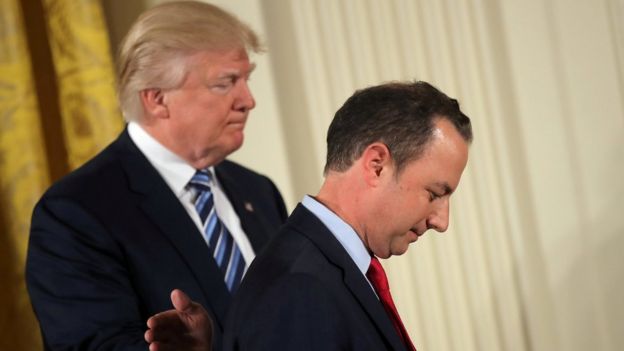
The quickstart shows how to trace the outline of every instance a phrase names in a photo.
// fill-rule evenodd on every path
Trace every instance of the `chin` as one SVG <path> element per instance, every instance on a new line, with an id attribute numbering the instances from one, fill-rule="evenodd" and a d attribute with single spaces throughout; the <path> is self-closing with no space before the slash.
<path id="1" fill-rule="evenodd" d="M 243 144 L 243 139 L 242 134 L 240 138 L 232 138 L 226 142 L 222 143 L 221 145 L 221 149 L 225 156 L 226 157 L 228 156 L 239 149 L 240 149 Z"/>
<path id="2" fill-rule="evenodd" d="M 231 153 L 239 149 L 243 145 L 244 139 L 244 135 L 242 131 L 241 132 L 236 134 L 232 136 L 231 140 L 228 146 L 228 148 L 230 152 L 228 153 Z"/>
<path id="3" fill-rule="evenodd" d="M 406 244 L 392 251 L 391 255 L 397 256 L 402 255 L 406 253 L 409 247 L 409 243 L 406 243 Z"/>

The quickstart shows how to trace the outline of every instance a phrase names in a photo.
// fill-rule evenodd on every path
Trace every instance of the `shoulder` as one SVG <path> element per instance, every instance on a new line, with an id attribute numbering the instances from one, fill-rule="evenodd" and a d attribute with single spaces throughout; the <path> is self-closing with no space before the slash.
<path id="1" fill-rule="evenodd" d="M 280 295 L 292 294 L 296 295 L 302 292 L 313 290 L 313 286 L 326 287 L 340 281 L 341 272 L 339 268 L 332 264 L 318 246 L 305 235 L 287 223 L 280 230 L 263 251 L 259 253 L 248 270 L 241 288 L 241 295 L 246 296 L 253 300 L 257 298 L 257 294 L 262 293 L 268 298 L 272 296 L 270 292 L 281 291 L 275 295 L 278 299 Z"/>
<path id="2" fill-rule="evenodd" d="M 133 144 L 128 146 L 129 137 L 124 140 L 122 135 L 90 160 L 53 183 L 41 197 L 39 205 L 55 202 L 71 202 L 78 206 L 98 212 L 105 211 L 112 213 L 118 213 L 122 211 L 121 207 L 128 206 L 137 195 L 131 188 L 131 182 L 138 183 L 138 179 L 131 179 L 131 174 L 128 170 L 129 164 L 136 169 L 144 170 L 142 174 L 157 174 L 155 170 L 150 170 L 151 166 L 147 160 L 139 153 L 138 149 L 132 149 Z M 139 181 L 145 184 L 148 178 Z M 155 179 L 149 179 L 151 183 Z"/>
<path id="3" fill-rule="evenodd" d="M 314 313 L 316 317 L 328 317 L 327 313 L 335 310 L 334 301 L 331 297 L 332 286 L 340 283 L 339 273 L 323 256 L 316 246 L 305 237 L 296 232 L 285 230 L 281 230 L 277 237 L 273 239 L 269 245 L 253 262 L 232 302 L 232 315 L 241 320 L 246 320 L 252 318 L 259 318 L 267 322 L 276 323 L 276 319 L 280 321 L 291 320 L 287 324 L 305 322 L 297 319 L 299 315 Z M 333 283 L 328 284 L 331 279 Z"/>
<path id="4" fill-rule="evenodd" d="M 268 210 L 267 206 L 272 209 L 275 209 L 279 215 L 279 222 L 283 222 L 286 217 L 286 211 L 283 199 L 276 185 L 267 177 L 237 163 L 227 160 L 225 160 L 215 167 L 217 177 L 226 191 L 229 198 L 244 198 L 249 200 L 253 203 L 262 207 L 261 211 Z"/>
<path id="5" fill-rule="evenodd" d="M 107 179 L 111 179 L 119 167 L 119 161 L 115 156 L 114 148 L 110 145 L 97 155 L 79 167 L 53 183 L 46 193 L 49 196 L 55 196 L 76 194 L 77 195 L 98 187 L 97 185 L 101 185 L 102 181 L 106 182 Z"/>
<path id="6" fill-rule="evenodd" d="M 339 304 L 342 300 L 339 296 L 345 293 L 338 289 L 340 283 L 340 276 L 336 269 L 324 259 L 322 254 L 314 244 L 295 231 L 282 230 L 261 255 L 255 259 L 232 302 L 228 316 L 226 331 L 226 345 L 237 345 L 242 348 L 267 350 L 275 349 L 325 350 L 343 348 L 338 346 L 344 343 L 345 336 L 341 334 L 345 327 L 344 312 Z"/>
<path id="7" fill-rule="evenodd" d="M 272 182 L 268 177 L 246 167 L 240 164 L 233 161 L 228 160 L 224 160 L 215 167 L 218 176 L 222 177 L 226 177 L 248 181 L 257 182 Z"/>

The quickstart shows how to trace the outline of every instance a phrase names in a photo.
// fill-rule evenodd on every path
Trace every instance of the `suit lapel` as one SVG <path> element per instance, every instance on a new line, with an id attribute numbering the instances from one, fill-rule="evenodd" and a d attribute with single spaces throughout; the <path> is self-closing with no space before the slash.
<path id="1" fill-rule="evenodd" d="M 394 328 L 390 319 L 368 282 L 346 251 L 334 236 L 316 216 L 300 204 L 293 212 L 289 220 L 301 232 L 317 245 L 330 262 L 342 269 L 344 284 L 368 315 L 377 328 L 380 333 L 384 337 L 394 350 L 405 350 L 405 346 Z"/>
<path id="2" fill-rule="evenodd" d="M 357 271 L 357 275 L 352 271 L 345 271 L 344 282 L 349 289 L 369 315 L 383 335 L 392 346 L 394 350 L 406 350 L 402 340 L 394 328 L 385 310 L 380 302 L 373 292 L 371 287 L 363 277 L 361 272 Z"/>
<path id="3" fill-rule="evenodd" d="M 255 253 L 259 252 L 269 239 L 271 234 L 269 231 L 272 227 L 267 223 L 265 219 L 257 215 L 256 210 L 257 206 L 261 206 L 261 204 L 256 204 L 250 199 L 246 195 L 244 191 L 231 174 L 229 174 L 226 168 L 218 165 L 215 168 L 216 175 L 235 211 L 239 218 L 243 230 L 247 236 L 253 248 Z"/>
<path id="4" fill-rule="evenodd" d="M 153 167 L 132 141 L 125 130 L 118 140 L 121 147 L 120 157 L 129 179 L 131 189 L 136 192 L 142 194 L 139 206 L 147 216 L 160 230 L 178 252 L 196 278 L 203 291 L 207 305 L 216 315 L 217 323 L 223 325 L 225 319 L 226 309 L 230 302 L 231 297 L 223 280 L 222 275 L 209 250 L 201 234 L 192 220 L 175 195 Z"/>

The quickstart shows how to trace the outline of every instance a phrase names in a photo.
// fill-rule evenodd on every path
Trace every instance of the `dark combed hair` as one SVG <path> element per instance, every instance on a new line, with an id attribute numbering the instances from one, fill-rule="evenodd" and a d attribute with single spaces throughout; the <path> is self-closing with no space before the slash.
<path id="1" fill-rule="evenodd" d="M 416 82 L 392 82 L 356 91 L 336 113 L 330 125 L 327 136 L 327 158 L 325 168 L 325 173 L 331 170 L 343 172 L 350 168 L 353 162 L 360 157 L 367 146 L 375 142 L 382 142 L 389 148 L 398 174 L 410 161 L 420 158 L 433 133 L 435 119 L 445 119 L 451 122 L 467 143 L 472 141 L 472 131 L 470 119 L 461 111 L 457 100 L 451 98 L 427 82 L 419 81 Z"/>

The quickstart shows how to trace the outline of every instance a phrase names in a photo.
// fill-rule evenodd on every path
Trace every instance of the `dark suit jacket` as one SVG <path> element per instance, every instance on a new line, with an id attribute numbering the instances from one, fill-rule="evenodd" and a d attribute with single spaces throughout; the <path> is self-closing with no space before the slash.
<path id="1" fill-rule="evenodd" d="M 26 280 L 33 306 L 41 327 L 46 350 L 147 350 L 147 345 L 143 340 L 147 318 L 155 313 L 171 309 L 170 290 L 180 288 L 209 311 L 215 326 L 215 350 L 220 350 L 224 320 L 231 298 L 218 267 L 198 229 L 173 192 L 124 131 L 119 138 L 92 160 L 51 187 L 37 204 L 33 215 L 26 269 Z M 224 161 L 216 167 L 216 174 L 241 221 L 242 226 L 257 253 L 276 232 L 286 217 L 285 205 L 277 189 L 269 179 L 232 162 Z"/>
<path id="2" fill-rule="evenodd" d="M 376 350 L 406 350 L 383 307 L 365 278 L 343 247 L 319 219 L 304 207 L 299 204 L 279 233 L 255 259 L 234 297 L 226 322 L 223 350 Z"/>

